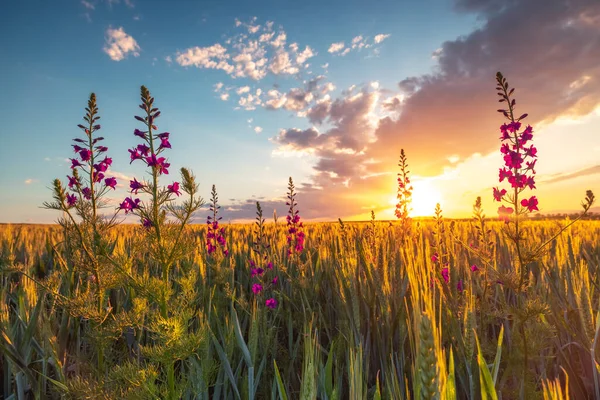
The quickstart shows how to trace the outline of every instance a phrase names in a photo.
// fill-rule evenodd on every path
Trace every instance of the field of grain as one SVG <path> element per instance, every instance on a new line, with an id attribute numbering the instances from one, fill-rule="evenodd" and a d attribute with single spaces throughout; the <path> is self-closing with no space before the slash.
<path id="1" fill-rule="evenodd" d="M 223 225 L 228 255 L 207 253 L 207 225 L 186 227 L 187 250 L 165 275 L 153 254 L 145 227 L 124 225 L 108 230 L 109 258 L 92 268 L 59 226 L 5 225 L 0 228 L 2 246 L 0 308 L 3 398 L 11 398 L 200 399 L 286 399 L 517 398 L 563 398 L 567 389 L 573 399 L 596 398 L 599 390 L 596 352 L 599 330 L 598 270 L 600 266 L 600 222 L 580 221 L 551 242 L 538 261 L 528 262 L 525 280 L 521 282 L 512 244 L 503 239 L 503 222 L 484 221 L 483 237 L 478 231 L 481 221 L 455 223 L 441 219 L 413 223 L 410 232 L 390 222 L 305 224 L 304 250 L 288 256 L 287 224 Z M 531 246 L 551 238 L 565 221 L 524 221 L 524 230 Z M 278 300 L 275 308 L 264 305 L 269 297 Z M 255 283 L 261 282 L 261 291 L 252 291 Z"/>

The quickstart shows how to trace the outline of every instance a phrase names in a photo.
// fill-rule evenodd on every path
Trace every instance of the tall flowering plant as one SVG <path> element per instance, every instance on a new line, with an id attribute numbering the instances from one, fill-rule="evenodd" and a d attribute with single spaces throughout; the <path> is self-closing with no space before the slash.
<path id="1" fill-rule="evenodd" d="M 218 216 L 218 212 L 221 207 L 218 204 L 218 196 L 215 185 L 212 185 L 210 208 L 211 215 L 207 216 L 207 223 L 208 229 L 206 242 L 207 252 L 209 256 L 223 253 L 221 254 L 226 257 L 230 254 L 227 248 L 225 233 L 225 228 L 220 226 L 219 222 L 223 217 Z"/>
<path id="2" fill-rule="evenodd" d="M 103 215 L 99 212 L 108 206 L 109 200 L 106 195 L 117 186 L 117 179 L 107 175 L 113 160 L 106 155 L 108 148 L 101 143 L 105 138 L 95 135 L 100 129 L 96 97 L 93 92 L 89 98 L 84 118 L 85 124 L 77 125 L 83 132 L 82 137 L 74 138 L 72 147 L 75 155 L 71 160 L 71 175 L 67 176 L 68 183 L 66 189 L 58 178 L 53 181 L 53 202 L 44 202 L 45 208 L 61 211 L 64 216 L 57 221 L 63 227 L 65 251 L 65 258 L 70 261 L 61 275 L 65 281 L 66 295 L 58 298 L 60 305 L 71 310 L 70 314 L 80 316 L 89 322 L 93 332 L 99 333 L 104 329 L 103 325 L 112 310 L 108 298 L 108 291 L 119 286 L 120 281 L 114 272 L 111 260 L 113 248 L 108 235 L 110 229 L 116 225 L 118 210 L 110 215 Z M 98 366 L 102 371 L 104 364 L 104 344 L 100 341 L 98 345 Z M 81 282 L 79 289 L 75 289 L 72 282 Z"/>
<path id="3" fill-rule="evenodd" d="M 517 233 L 519 217 L 538 210 L 538 200 L 536 196 L 525 197 L 520 195 L 526 190 L 535 190 L 535 165 L 537 161 L 537 149 L 532 142 L 533 136 L 533 129 L 529 124 L 522 130 L 522 120 L 526 118 L 528 114 L 523 114 L 515 119 L 515 99 L 511 97 L 515 89 L 510 89 L 506 80 L 500 72 L 496 76 L 498 95 L 502 98 L 498 101 L 507 103 L 508 108 L 499 110 L 509 121 L 500 127 L 501 135 L 500 139 L 502 143 L 500 150 L 503 155 L 504 165 L 499 171 L 499 182 L 507 181 L 510 185 L 510 192 L 505 189 L 493 188 L 493 196 L 496 201 L 508 203 L 509 207 L 501 205 L 498 210 L 499 215 L 502 220 L 509 222 L 511 216 L 516 225 Z M 516 240 L 520 240 L 518 235 Z"/>
<path id="4" fill-rule="evenodd" d="M 108 254 L 109 247 L 105 237 L 108 230 L 116 224 L 116 213 L 107 218 L 100 214 L 100 210 L 107 207 L 108 201 L 106 197 L 109 191 L 116 189 L 117 181 L 114 177 L 107 176 L 113 159 L 106 155 L 108 148 L 101 143 L 105 138 L 95 135 L 102 127 L 97 123 L 100 118 L 96 101 L 96 97 L 93 92 L 89 98 L 84 119 L 86 123 L 77 125 L 84 133 L 83 137 L 74 138 L 72 147 L 75 155 L 71 160 L 71 175 L 67 176 L 68 183 L 65 189 L 59 179 L 54 180 L 53 191 L 54 203 L 44 203 L 45 208 L 63 211 L 63 218 L 58 221 L 65 228 L 66 240 L 76 254 L 72 254 L 78 262 L 77 266 L 78 272 L 88 272 L 88 281 L 94 283 L 96 288 L 98 318 L 104 308 L 104 289 L 103 270 L 107 268 L 105 258 Z"/>
<path id="5" fill-rule="evenodd" d="M 534 260 L 553 239 L 588 212 L 595 200 L 594 195 L 591 190 L 586 191 L 586 199 L 582 203 L 584 211 L 582 215 L 563 228 L 551 238 L 534 249 L 525 249 L 522 243 L 524 239 L 523 231 L 520 221 L 523 216 L 539 210 L 537 197 L 524 195 L 524 191 L 536 189 L 535 174 L 535 167 L 537 160 L 537 148 L 532 144 L 533 134 L 533 128 L 529 125 L 523 128 L 521 121 L 529 115 L 523 114 L 516 118 L 515 109 L 516 101 L 512 96 L 515 90 L 509 86 L 507 81 L 499 71 L 496 75 L 497 90 L 500 97 L 499 102 L 506 103 L 507 108 L 496 110 L 504 115 L 508 122 L 500 126 L 501 153 L 503 154 L 504 166 L 499 169 L 499 183 L 507 181 L 510 186 L 509 190 L 493 187 L 493 196 L 495 201 L 503 203 L 498 209 L 499 218 L 506 222 L 508 237 L 515 243 L 518 258 L 520 273 L 518 288 L 522 287 L 527 273 L 526 264 Z M 512 222 L 514 229 L 507 229 Z"/>
<path id="6" fill-rule="evenodd" d="M 401 149 L 400 157 L 398 165 L 400 168 L 397 179 L 398 184 L 397 193 L 397 198 L 398 202 L 396 206 L 395 213 L 396 216 L 400 221 L 404 233 L 410 228 L 410 219 L 409 214 L 411 210 L 410 206 L 412 199 L 412 194 L 413 188 L 409 176 L 410 171 L 408 169 L 407 158 L 404 149 Z"/>
<path id="7" fill-rule="evenodd" d="M 156 122 L 162 112 L 154 105 L 154 100 L 146 86 L 141 86 L 141 103 L 138 107 L 143 110 L 143 116 L 135 116 L 135 119 L 143 124 L 143 130 L 135 128 L 133 135 L 141 140 L 141 143 L 129 150 L 131 163 L 136 162 L 143 163 L 148 169 L 148 179 L 130 180 L 130 191 L 133 195 L 125 198 L 119 205 L 119 210 L 138 216 L 144 229 L 146 244 L 151 256 L 161 269 L 164 282 L 168 283 L 170 271 L 173 265 L 191 249 L 184 231 L 192 216 L 204 203 L 202 198 L 198 195 L 198 186 L 192 173 L 185 168 L 181 169 L 181 182 L 175 181 L 165 186 L 159 186 L 159 178 L 169 174 L 170 163 L 163 154 L 167 149 L 172 149 L 169 132 L 156 133 L 158 129 Z M 148 195 L 149 201 L 143 201 L 136 196 L 140 193 Z M 184 199 L 181 205 L 176 205 L 174 201 L 184 193 Z M 167 309 L 165 303 L 163 309 Z"/>
<path id="8" fill-rule="evenodd" d="M 257 201 L 256 206 L 257 208 L 255 226 L 253 234 L 252 252 L 254 256 L 249 259 L 251 279 L 251 289 L 255 296 L 265 298 L 265 306 L 272 309 L 277 308 L 278 302 L 272 293 L 278 282 L 278 276 L 274 274 L 273 264 L 269 259 L 268 251 L 270 247 L 267 241 L 264 229 L 264 225 L 265 221 L 260 203 Z M 270 296 L 266 294 L 270 292 Z"/>
<path id="9" fill-rule="evenodd" d="M 289 178 L 288 187 L 287 200 L 286 205 L 289 206 L 288 215 L 286 216 L 287 226 L 287 238 L 288 249 L 287 253 L 290 258 L 295 254 L 300 254 L 304 250 L 305 234 L 302 230 L 303 224 L 300 220 L 299 211 L 297 208 L 297 203 L 295 199 L 296 195 L 295 188 L 292 178 Z"/>

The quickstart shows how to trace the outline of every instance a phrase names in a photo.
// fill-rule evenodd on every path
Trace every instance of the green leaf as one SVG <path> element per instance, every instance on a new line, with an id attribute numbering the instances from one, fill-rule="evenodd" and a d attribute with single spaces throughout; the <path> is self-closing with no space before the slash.
<path id="1" fill-rule="evenodd" d="M 482 400 L 497 400 L 497 395 L 494 387 L 494 383 L 492 377 L 488 368 L 485 360 L 481 351 L 479 340 L 475 330 L 474 329 L 478 353 L 477 358 L 479 368 L 479 372 L 481 391 L 481 396 Z"/>
<path id="2" fill-rule="evenodd" d="M 274 367 L 276 380 L 279 393 L 280 397 L 280 400 L 288 400 L 288 398 L 285 387 L 284 387 L 277 364 L 275 360 L 273 360 L 274 362 Z"/>
<path id="3" fill-rule="evenodd" d="M 497 382 L 497 378 L 499 370 L 501 360 L 502 350 L 502 346 L 504 329 L 504 325 L 502 325 L 498 340 L 497 350 L 494 362 L 493 369 L 492 373 L 494 386 L 495 386 Z"/>
<path id="4" fill-rule="evenodd" d="M 448 370 L 448 374 L 446 388 L 446 397 L 445 395 L 446 400 L 456 400 L 457 396 L 456 390 L 455 373 L 453 351 L 451 347 L 450 352 L 450 356 Z"/>
<path id="5" fill-rule="evenodd" d="M 333 391 L 333 356 L 335 341 L 333 341 L 330 346 L 330 348 L 326 363 L 325 370 L 325 380 L 324 385 L 326 394 L 329 399 L 332 399 Z"/>

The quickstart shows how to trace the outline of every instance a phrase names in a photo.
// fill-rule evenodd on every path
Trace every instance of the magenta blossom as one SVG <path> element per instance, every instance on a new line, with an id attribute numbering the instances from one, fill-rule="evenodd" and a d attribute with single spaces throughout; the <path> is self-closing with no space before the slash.
<path id="1" fill-rule="evenodd" d="M 79 186 L 80 184 L 79 179 L 75 177 L 67 176 L 67 177 L 69 181 L 68 186 L 69 188 L 73 188 L 73 186 Z"/>
<path id="2" fill-rule="evenodd" d="M 123 202 L 120 204 L 119 209 L 124 210 L 125 210 L 126 215 L 128 212 L 132 212 L 135 209 L 139 208 L 140 199 L 133 199 L 129 197 L 126 197 Z"/>
<path id="3" fill-rule="evenodd" d="M 86 149 L 82 149 L 79 153 L 80 156 L 82 161 L 86 162 L 90 160 L 92 154 L 90 150 Z"/>
<path id="4" fill-rule="evenodd" d="M 472 272 L 477 272 L 479 269 L 477 265 L 473 264 L 470 268 Z"/>
<path id="5" fill-rule="evenodd" d="M 457 290 L 459 293 L 463 292 L 464 288 L 463 286 L 463 282 L 461 278 L 457 284 Z"/>
<path id="6" fill-rule="evenodd" d="M 493 191 L 493 195 L 495 200 L 497 201 L 501 201 L 503 196 L 507 193 L 506 189 L 499 190 L 498 188 L 494 188 Z"/>
<path id="7" fill-rule="evenodd" d="M 147 218 L 143 218 L 142 220 L 142 224 L 144 228 L 149 229 L 153 226 L 152 222 L 148 219 Z"/>
<path id="8" fill-rule="evenodd" d="M 449 282 L 449 269 L 450 268 L 446 267 L 442 269 L 441 274 L 446 284 L 447 283 Z"/>
<path id="9" fill-rule="evenodd" d="M 139 137 L 143 139 L 146 139 L 146 132 L 140 130 L 136 128 L 134 131 L 134 135 Z"/>
<path id="10" fill-rule="evenodd" d="M 116 178 L 112 177 L 108 178 L 106 178 L 105 181 L 104 180 L 106 186 L 112 188 L 114 191 L 116 188 L 117 182 Z"/>
<path id="11" fill-rule="evenodd" d="M 144 144 L 139 144 L 137 147 L 138 152 L 143 156 L 148 156 L 150 149 L 151 148 Z"/>
<path id="12" fill-rule="evenodd" d="M 158 169 L 159 174 L 168 174 L 168 172 L 167 168 L 170 167 L 170 163 L 167 163 L 165 158 L 161 157 L 157 158 L 156 155 L 152 154 L 145 159 L 149 167 L 156 168 Z"/>
<path id="13" fill-rule="evenodd" d="M 269 308 L 274 309 L 277 307 L 278 303 L 276 299 L 274 298 L 270 298 L 266 300 L 265 305 Z"/>
<path id="14" fill-rule="evenodd" d="M 173 184 L 167 186 L 169 193 L 172 193 L 177 195 L 178 196 L 182 195 L 181 194 L 178 182 L 173 182 Z"/>
<path id="15" fill-rule="evenodd" d="M 138 191 L 146 187 L 135 178 L 132 180 L 130 180 L 130 188 L 132 193 L 137 194 L 138 194 Z"/>
<path id="16" fill-rule="evenodd" d="M 255 295 L 257 295 L 261 293 L 263 289 L 263 286 L 261 284 L 257 283 L 256 283 L 252 285 L 252 290 Z"/>
<path id="17" fill-rule="evenodd" d="M 71 168 L 73 169 L 77 167 L 81 167 L 84 165 L 80 163 L 79 160 L 72 158 L 74 159 L 70 159 L 72 163 Z"/>
<path id="18" fill-rule="evenodd" d="M 77 200 L 77 197 L 73 194 L 68 194 L 66 195 L 67 205 L 68 207 L 72 207 L 76 204 Z"/>
<path id="19" fill-rule="evenodd" d="M 133 148 L 128 150 L 130 154 L 130 160 L 131 158 L 130 164 L 134 161 L 140 159 L 142 159 L 142 155 L 137 148 Z"/>
<path id="20" fill-rule="evenodd" d="M 85 199 L 90 200 L 91 200 L 91 189 L 88 187 L 86 187 L 82 189 L 82 193 Z"/>
<path id="21" fill-rule="evenodd" d="M 536 196 L 532 196 L 528 199 L 524 199 L 520 202 L 522 206 L 527 208 L 529 212 L 535 211 L 539 211 L 538 206 L 537 208 L 538 202 Z"/>
<path id="22" fill-rule="evenodd" d="M 160 150 L 164 148 L 171 148 L 171 145 L 168 139 L 169 138 L 162 138 L 161 141 L 161 145 L 160 143 L 159 150 Z"/>

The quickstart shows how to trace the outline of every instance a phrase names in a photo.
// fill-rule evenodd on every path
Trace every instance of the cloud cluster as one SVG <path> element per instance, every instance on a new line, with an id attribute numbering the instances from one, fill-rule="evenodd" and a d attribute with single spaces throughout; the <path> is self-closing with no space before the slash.
<path id="1" fill-rule="evenodd" d="M 114 61 L 121 61 L 130 53 L 135 57 L 139 56 L 140 47 L 134 38 L 126 33 L 122 27 L 115 29 L 109 27 L 106 32 L 105 45 L 103 49 L 106 54 Z"/>
<path id="2" fill-rule="evenodd" d="M 198 68 L 219 69 L 225 71 L 231 78 L 246 78 L 256 81 L 262 80 L 270 73 L 274 75 L 294 75 L 300 73 L 307 65 L 307 61 L 317 54 L 310 46 L 301 47 L 296 43 L 287 44 L 287 34 L 281 27 L 275 32 L 273 22 L 268 21 L 263 25 L 257 24 L 257 18 L 253 17 L 248 24 L 236 19 L 235 24 L 237 28 L 244 29 L 244 32 L 236 34 L 225 41 L 224 45 L 218 43 L 205 47 L 197 46 L 178 52 L 175 58 L 178 64 L 184 67 L 193 66 Z"/>
<path id="3" fill-rule="evenodd" d="M 328 49 L 328 52 L 335 55 L 344 56 L 354 50 L 359 51 L 365 49 L 373 48 L 374 46 L 382 43 L 383 41 L 391 36 L 390 34 L 377 34 L 372 40 L 361 35 L 355 36 L 347 47 L 345 42 L 335 42 L 330 45 Z M 378 48 L 373 51 L 378 51 Z"/>

